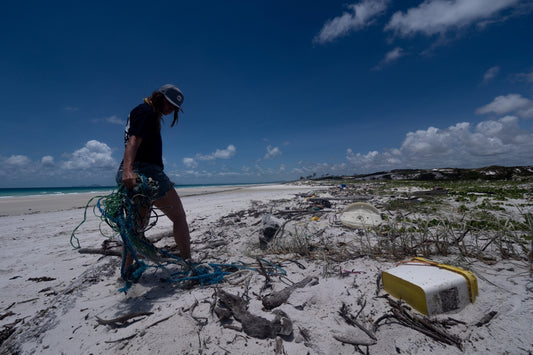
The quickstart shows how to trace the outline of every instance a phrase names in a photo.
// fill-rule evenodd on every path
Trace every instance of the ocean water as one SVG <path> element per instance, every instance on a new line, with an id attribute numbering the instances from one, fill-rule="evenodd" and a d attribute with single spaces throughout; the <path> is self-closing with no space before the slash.
<path id="1" fill-rule="evenodd" d="M 113 185 L 108 187 L 68 187 L 26 188 L 0 188 L 0 198 L 13 197 L 37 196 L 54 195 L 74 194 L 81 193 L 88 193 L 95 192 L 104 194 L 112 192 L 115 188 Z"/>
<path id="2" fill-rule="evenodd" d="M 118 187 L 115 186 L 100 186 L 96 187 L 61 187 L 17 188 L 0 188 L 0 198 L 15 197 L 37 196 L 56 195 L 87 193 L 102 193 L 102 195 L 109 194 Z M 249 185 L 245 183 L 234 184 L 210 184 L 188 185 L 175 185 L 175 188 L 205 187 L 214 186 L 226 186 Z"/>

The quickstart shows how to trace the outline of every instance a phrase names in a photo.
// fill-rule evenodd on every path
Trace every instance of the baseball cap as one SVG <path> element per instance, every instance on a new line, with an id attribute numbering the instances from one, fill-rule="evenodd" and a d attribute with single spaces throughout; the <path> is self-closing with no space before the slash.
<path id="1" fill-rule="evenodd" d="M 161 87 L 158 91 L 163 94 L 168 101 L 179 110 L 183 112 L 181 108 L 184 99 L 183 94 L 180 89 L 175 86 L 170 84 L 166 84 Z"/>

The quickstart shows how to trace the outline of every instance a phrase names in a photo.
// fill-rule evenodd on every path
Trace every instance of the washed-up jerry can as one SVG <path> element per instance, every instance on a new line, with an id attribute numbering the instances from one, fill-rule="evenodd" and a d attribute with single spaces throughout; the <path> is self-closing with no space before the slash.
<path id="1" fill-rule="evenodd" d="M 471 272 L 451 265 L 441 264 L 421 258 L 413 258 L 411 261 L 403 262 L 393 268 L 382 272 L 382 280 L 384 288 L 390 295 L 403 300 L 420 312 L 428 316 L 460 310 L 470 303 L 474 303 L 475 299 L 478 294 L 477 277 Z"/>

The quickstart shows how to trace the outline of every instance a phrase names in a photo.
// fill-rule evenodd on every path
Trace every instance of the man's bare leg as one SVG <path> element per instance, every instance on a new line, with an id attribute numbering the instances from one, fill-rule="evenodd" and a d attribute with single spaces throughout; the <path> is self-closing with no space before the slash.
<path id="1" fill-rule="evenodd" d="M 178 246 L 180 253 L 180 257 L 184 260 L 191 259 L 190 238 L 189 230 L 184 209 L 180 199 L 174 188 L 170 189 L 164 197 L 154 202 L 154 205 L 164 212 L 167 217 L 173 222 L 173 233 L 176 244 Z"/>

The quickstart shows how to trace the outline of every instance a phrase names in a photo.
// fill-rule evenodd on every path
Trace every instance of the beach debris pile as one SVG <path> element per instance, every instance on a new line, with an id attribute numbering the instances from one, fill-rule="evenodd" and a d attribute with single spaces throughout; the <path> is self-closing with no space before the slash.
<path id="1" fill-rule="evenodd" d="M 235 267 L 215 285 L 195 283 L 170 289 L 184 297 L 183 292 L 194 293 L 194 305 L 179 309 L 195 320 L 199 339 L 202 330 L 217 325 L 238 335 L 246 342 L 251 338 L 274 340 L 278 353 L 302 343 L 308 352 L 327 353 L 320 345 L 331 339 L 350 346 L 352 350 L 364 353 L 372 346 L 379 350 L 384 338 L 391 336 L 398 327 L 407 327 L 444 346 L 450 345 L 460 351 L 475 341 L 474 337 L 464 338 L 465 331 L 471 334 L 498 319 L 492 306 L 468 305 L 461 311 L 455 309 L 453 315 L 425 316 L 403 301 L 394 299 L 384 290 L 381 278 L 382 272 L 395 266 L 397 262 L 414 257 L 424 257 L 468 268 L 471 264 L 487 266 L 502 260 L 527 260 L 527 243 L 521 242 L 520 231 L 512 229 L 513 223 L 502 224 L 499 230 L 492 229 L 496 220 L 520 220 L 521 214 L 508 206 L 496 210 L 493 199 L 462 199 L 448 187 L 390 187 L 380 182 L 323 186 L 310 185 L 309 191 L 284 200 L 252 202 L 249 208 L 230 212 L 215 218 L 207 216 L 190 221 L 193 252 L 204 265 L 229 265 Z M 122 314 L 127 321 L 113 321 L 122 318 L 101 316 L 98 325 L 133 327 L 132 320 L 150 316 L 143 313 Z M 102 248 L 92 251 L 107 255 L 120 255 L 120 244 L 115 241 L 108 241 Z M 160 249 L 169 233 L 147 234 L 147 239 Z M 351 212 L 367 217 L 351 219 L 362 223 L 349 224 L 342 216 Z M 462 315 L 476 309 L 474 322 Z M 315 314 L 316 321 L 309 323 L 306 314 Z M 206 350 L 209 346 L 205 339 L 198 350 Z M 211 305 L 209 311 L 202 311 L 202 302 Z M 376 289 L 375 296 L 367 291 L 372 287 Z M 476 206 L 481 206 L 483 213 L 477 213 Z M 220 339 L 211 332 L 209 339 Z M 152 307 L 141 312 L 156 312 Z M 118 339 L 124 344 L 130 340 Z M 228 341 L 220 346 L 233 344 Z"/>

